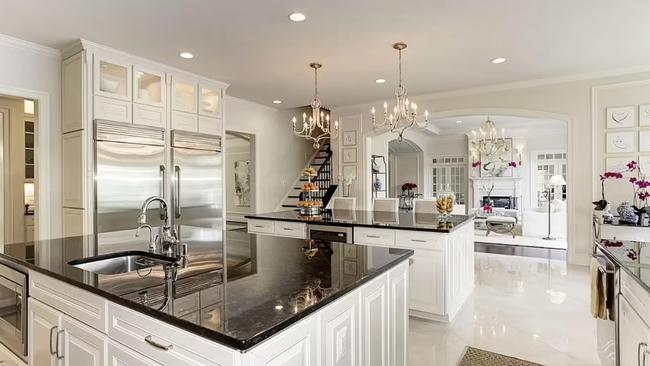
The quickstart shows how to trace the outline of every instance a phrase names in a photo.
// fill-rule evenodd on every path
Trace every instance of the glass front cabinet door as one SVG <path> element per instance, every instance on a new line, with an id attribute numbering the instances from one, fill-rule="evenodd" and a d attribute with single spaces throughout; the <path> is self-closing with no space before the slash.
<path id="1" fill-rule="evenodd" d="M 164 72 L 157 71 L 135 65 L 133 69 L 134 79 L 134 84 L 133 99 L 135 103 L 143 104 L 160 107 L 164 107 L 166 93 Z"/>
<path id="2" fill-rule="evenodd" d="M 94 59 L 94 86 L 95 94 L 106 97 L 130 101 L 131 99 L 132 69 L 131 65 L 126 62 L 111 58 L 106 58 L 100 55 L 95 54 Z"/>
<path id="3" fill-rule="evenodd" d="M 201 115 L 220 118 L 222 113 L 222 89 L 208 85 L 203 84 L 199 84 L 200 91 L 199 110 L 199 114 Z"/>
<path id="4" fill-rule="evenodd" d="M 172 109 L 179 111 L 191 113 L 197 113 L 197 83 L 186 79 L 182 79 L 172 75 Z"/>

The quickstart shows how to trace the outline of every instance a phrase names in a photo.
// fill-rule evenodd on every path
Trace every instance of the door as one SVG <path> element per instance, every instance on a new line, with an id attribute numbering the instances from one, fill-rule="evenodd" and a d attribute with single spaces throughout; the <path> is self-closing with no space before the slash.
<path id="1" fill-rule="evenodd" d="M 28 342 L 29 345 L 28 350 L 29 365 L 36 366 L 58 366 L 59 364 L 57 357 L 57 347 L 61 348 L 57 341 L 60 337 L 62 331 L 61 326 L 61 320 L 62 314 L 50 307 L 42 304 L 38 301 L 30 297 L 28 306 L 29 312 L 28 330 L 29 335 Z"/>
<path id="2" fill-rule="evenodd" d="M 105 348 L 107 340 L 107 336 L 63 314 L 62 319 L 62 326 L 64 330 L 64 343 L 61 357 L 63 366 L 76 366 L 80 365 L 91 366 L 100 366 L 105 364 Z"/>
<path id="3" fill-rule="evenodd" d="M 176 225 L 190 226 L 203 228 L 222 229 L 223 202 L 222 157 L 221 152 L 174 147 L 173 152 L 173 171 L 174 197 L 174 219 Z"/>
<path id="4" fill-rule="evenodd" d="M 627 301 L 624 296 L 618 295 L 620 312 L 619 317 L 619 365 L 624 366 L 643 366 L 650 365 L 650 349 L 647 344 L 650 340 L 650 329 Z"/>

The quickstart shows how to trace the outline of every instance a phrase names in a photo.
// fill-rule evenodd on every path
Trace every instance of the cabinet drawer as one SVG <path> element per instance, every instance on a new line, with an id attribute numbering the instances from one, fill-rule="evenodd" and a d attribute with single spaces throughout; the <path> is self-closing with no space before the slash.
<path id="1" fill-rule="evenodd" d="M 94 119 L 102 119 L 127 123 L 132 123 L 132 103 L 128 101 L 112 99 L 98 96 L 94 96 Z"/>
<path id="2" fill-rule="evenodd" d="M 624 270 L 620 270 L 621 293 L 630 304 L 640 315 L 646 323 L 650 324 L 650 295 L 636 281 L 636 280 L 629 275 Z"/>
<path id="3" fill-rule="evenodd" d="M 164 128 L 165 126 L 164 110 L 163 108 L 139 104 L 133 104 L 133 123 L 136 124 Z"/>
<path id="4" fill-rule="evenodd" d="M 274 233 L 280 236 L 300 238 L 306 238 L 306 223 L 287 222 L 275 221 L 274 224 Z"/>
<path id="5" fill-rule="evenodd" d="M 164 365 L 187 366 L 193 365 L 228 366 L 234 365 L 238 352 L 196 336 L 150 317 L 115 304 L 110 303 L 108 307 L 109 324 L 108 331 L 109 337 L 123 344 L 128 344 L 130 348 Z M 162 348 L 172 346 L 166 350 Z"/>
<path id="6" fill-rule="evenodd" d="M 433 250 L 444 251 L 445 249 L 446 238 L 444 234 L 428 232 L 401 230 L 396 230 L 396 238 L 395 242 L 397 247 L 415 249 Z"/>
<path id="7" fill-rule="evenodd" d="M 107 348 L 108 360 L 108 365 L 117 365 L 140 366 L 162 366 L 162 365 L 153 361 L 142 355 L 141 355 L 125 346 L 111 340 L 109 340 Z"/>
<path id="8" fill-rule="evenodd" d="M 359 227 L 354 227 L 354 242 L 358 244 L 367 244 L 381 246 L 386 246 L 391 247 L 395 246 L 395 231 L 390 229 L 382 229 Z"/>
<path id="9" fill-rule="evenodd" d="M 43 303 L 48 305 L 102 332 L 106 333 L 106 311 L 107 301 L 100 297 L 60 281 L 33 271 L 29 271 L 29 295 Z"/>
<path id="10" fill-rule="evenodd" d="M 196 114 L 188 113 L 177 111 L 172 111 L 172 119 L 171 123 L 172 129 L 184 130 L 187 131 L 196 132 L 198 125 L 198 117 Z"/>
<path id="11" fill-rule="evenodd" d="M 214 118 L 202 116 L 199 116 L 198 132 L 216 135 L 220 135 L 222 130 L 222 120 L 218 118 Z"/>
<path id="12" fill-rule="evenodd" d="M 274 222 L 269 220 L 260 220 L 248 219 L 248 233 L 257 233 L 272 234 L 274 231 Z"/>

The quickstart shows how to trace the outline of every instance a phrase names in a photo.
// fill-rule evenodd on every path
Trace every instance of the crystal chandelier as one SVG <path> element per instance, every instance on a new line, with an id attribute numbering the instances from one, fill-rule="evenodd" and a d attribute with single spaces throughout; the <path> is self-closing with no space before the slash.
<path id="1" fill-rule="evenodd" d="M 318 69 L 322 67 L 322 65 L 318 63 L 310 63 L 310 67 L 314 70 L 314 80 L 315 90 L 314 97 L 310 105 L 312 109 L 312 115 L 308 117 L 306 113 L 303 113 L 302 118 L 302 129 L 297 131 L 296 126 L 297 120 L 295 116 L 292 118 L 293 130 L 294 134 L 313 142 L 314 149 L 319 149 L 321 140 L 336 138 L 338 135 L 339 125 L 338 120 L 334 121 L 334 132 L 331 131 L 330 118 L 329 113 L 326 113 L 321 110 L 322 105 L 318 97 Z M 315 137 L 313 133 L 317 127 L 320 130 Z"/>
<path id="2" fill-rule="evenodd" d="M 371 108 L 373 126 L 377 129 L 390 131 L 398 134 L 400 142 L 402 140 L 405 130 L 417 124 L 419 127 L 426 128 L 428 124 L 428 111 L 425 110 L 424 117 L 424 123 L 417 123 L 417 104 L 408 100 L 407 95 L 407 90 L 402 81 L 402 51 L 408 47 L 406 43 L 399 42 L 393 44 L 393 48 L 398 51 L 399 83 L 395 91 L 396 103 L 389 115 L 388 108 L 388 103 L 384 102 L 384 111 L 383 120 L 377 121 L 375 114 L 375 108 Z"/>
<path id="3" fill-rule="evenodd" d="M 486 120 L 479 128 L 478 135 L 475 130 L 472 130 L 472 147 L 483 156 L 493 155 L 504 151 L 504 152 L 509 150 L 509 148 L 505 138 L 505 129 L 501 129 L 501 134 L 499 135 L 495 124 L 488 116 Z"/>

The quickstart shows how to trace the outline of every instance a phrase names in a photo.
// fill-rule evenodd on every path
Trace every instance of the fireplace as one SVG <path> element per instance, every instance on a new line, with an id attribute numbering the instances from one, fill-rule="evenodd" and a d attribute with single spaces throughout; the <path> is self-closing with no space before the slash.
<path id="1" fill-rule="evenodd" d="M 498 208 L 513 209 L 517 209 L 516 201 L 516 197 L 504 196 L 491 196 L 489 198 L 493 203 L 493 207 Z M 488 196 L 483 196 L 482 201 L 482 205 L 488 202 Z"/>

